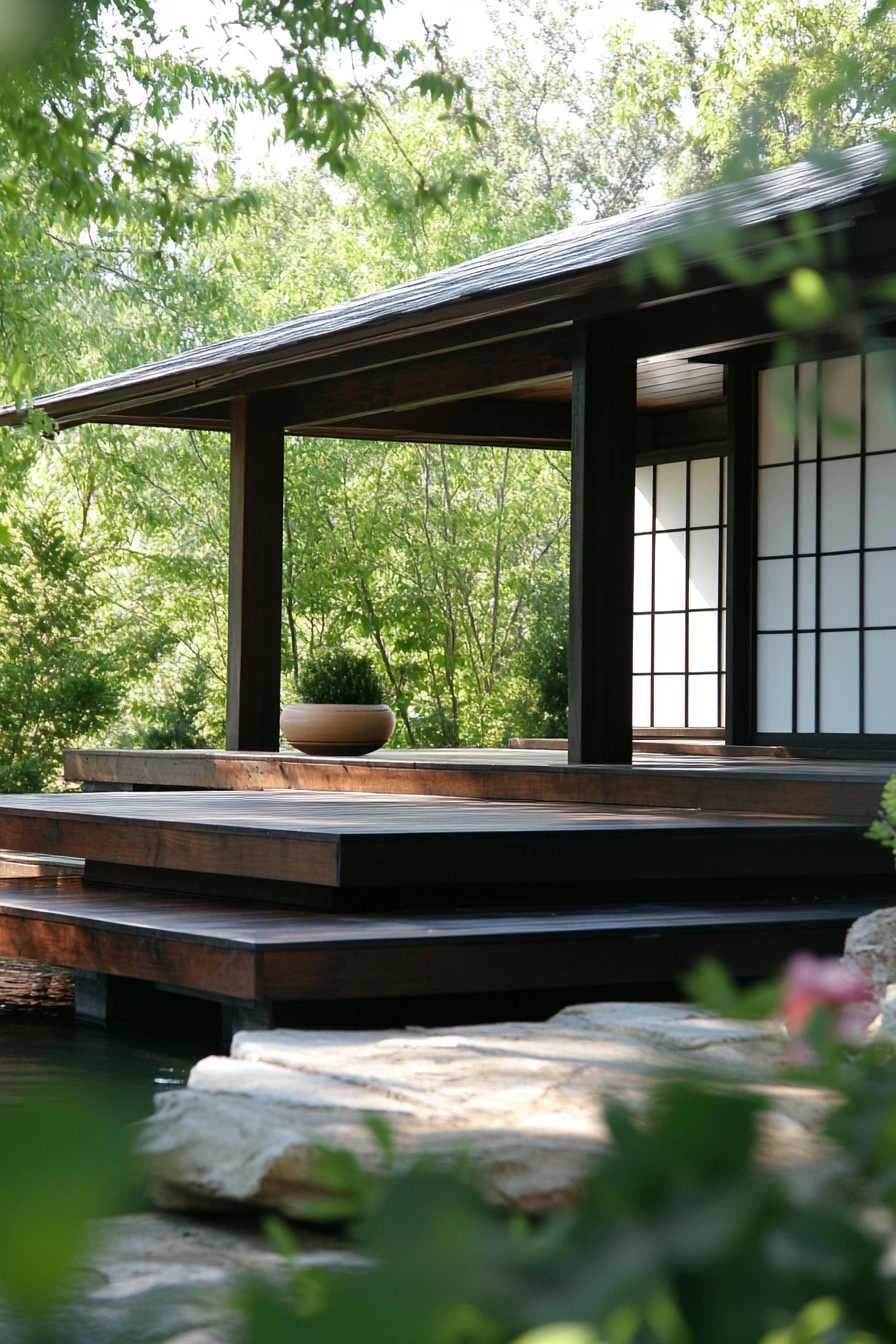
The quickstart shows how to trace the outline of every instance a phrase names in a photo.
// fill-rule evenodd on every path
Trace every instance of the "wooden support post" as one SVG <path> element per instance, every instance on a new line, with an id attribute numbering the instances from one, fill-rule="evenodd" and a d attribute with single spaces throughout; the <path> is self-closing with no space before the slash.
<path id="1" fill-rule="evenodd" d="M 577 322 L 574 337 L 571 448 L 570 665 L 569 674 L 569 763 L 630 764 L 632 751 L 632 646 L 634 501 L 636 436 L 636 359 L 629 353 L 625 330 Z"/>
<path id="2" fill-rule="evenodd" d="M 232 998 L 221 998 L 222 1024 L 222 1046 L 229 1051 L 233 1037 L 238 1031 L 269 1030 L 273 1024 L 273 1004 L 269 1001 L 250 1001 Z"/>
<path id="3" fill-rule="evenodd" d="M 74 973 L 75 1015 L 77 1019 L 102 1025 L 118 1022 L 154 1021 L 154 990 L 151 982 L 129 977 L 76 969 Z"/>
<path id="4" fill-rule="evenodd" d="M 755 690 L 754 632 L 755 614 L 756 420 L 756 372 L 752 357 L 748 354 L 727 364 L 728 430 L 726 644 L 726 744 L 731 745 L 750 745 L 753 733 Z"/>
<path id="5" fill-rule="evenodd" d="M 74 1002 L 76 1018 L 102 1024 L 106 1024 L 108 1005 L 108 982 L 109 978 L 106 974 L 89 971 L 74 970 Z"/>
<path id="6" fill-rule="evenodd" d="M 279 746 L 284 458 L 283 422 L 275 399 L 261 394 L 233 399 L 231 424 L 227 706 L 226 745 L 228 750 L 278 751 Z"/>

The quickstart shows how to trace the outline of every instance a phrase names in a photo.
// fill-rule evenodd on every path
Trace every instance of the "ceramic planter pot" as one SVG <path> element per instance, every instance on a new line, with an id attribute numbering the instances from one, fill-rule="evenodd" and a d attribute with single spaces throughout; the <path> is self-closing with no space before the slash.
<path id="1" fill-rule="evenodd" d="M 280 718 L 281 730 L 291 746 L 311 755 L 339 755 L 354 756 L 366 754 L 384 746 L 394 731 L 396 720 L 392 709 L 385 705 L 319 704 L 297 703 L 285 707 Z"/>

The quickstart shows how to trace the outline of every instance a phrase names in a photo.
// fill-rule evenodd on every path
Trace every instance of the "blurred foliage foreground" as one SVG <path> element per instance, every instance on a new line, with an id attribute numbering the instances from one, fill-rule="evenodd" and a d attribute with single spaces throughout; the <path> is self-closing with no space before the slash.
<path id="1" fill-rule="evenodd" d="M 826 1089 L 833 1100 L 824 1128 L 830 1156 L 797 1174 L 761 1163 L 764 1100 L 751 1085 L 723 1078 L 661 1078 L 645 1115 L 609 1106 L 610 1150 L 593 1168 L 576 1209 L 542 1219 L 508 1216 L 485 1205 L 477 1190 L 476 1173 L 459 1157 L 454 1167 L 417 1164 L 372 1183 L 348 1153 L 322 1151 L 318 1158 L 334 1197 L 320 1208 L 284 1211 L 340 1224 L 360 1251 L 357 1268 L 331 1271 L 300 1266 L 301 1226 L 272 1218 L 268 1230 L 286 1259 L 279 1278 L 248 1277 L 234 1287 L 224 1332 L 245 1344 L 743 1344 L 862 1344 L 896 1340 L 896 1059 L 889 1043 L 855 1044 L 874 1009 L 867 981 L 835 959 L 820 961 L 805 954 L 790 961 L 783 983 L 739 991 L 719 965 L 703 964 L 687 981 L 690 995 L 735 1015 L 756 1016 L 774 1002 L 790 1038 L 780 1079 Z M 0 1339 L 86 1341 L 74 1272 L 88 1256 L 91 1220 L 134 1205 L 135 1169 L 106 1105 L 93 1114 L 83 1100 L 55 1095 L 0 1107 Z M 381 1121 L 370 1122 L 388 1157 L 391 1137 Z M 135 1325 L 125 1340 L 164 1338 Z"/>

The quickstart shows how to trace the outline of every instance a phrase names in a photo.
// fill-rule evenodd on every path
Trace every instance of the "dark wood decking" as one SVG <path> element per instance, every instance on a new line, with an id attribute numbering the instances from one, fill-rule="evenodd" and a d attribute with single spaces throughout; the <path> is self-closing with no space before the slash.
<path id="1" fill-rule="evenodd" d="M 808 760 L 777 756 L 771 751 L 743 755 L 636 753 L 633 766 L 568 766 L 565 754 L 558 751 L 472 750 L 382 751 L 362 759 L 310 757 L 297 752 L 135 751 L 71 750 L 66 753 L 66 779 L 88 785 L 115 785 L 140 789 L 179 788 L 237 790 L 293 789 L 400 794 L 494 800 L 756 812 L 782 816 L 851 817 L 868 822 L 877 814 L 883 784 L 896 770 L 896 761 Z"/>
<path id="2" fill-rule="evenodd" d="M 896 902 L 896 876 L 889 853 L 863 838 L 890 770 L 886 763 L 796 761 L 766 756 L 644 756 L 632 768 L 569 767 L 558 752 L 385 752 L 362 761 L 303 757 L 297 753 L 68 753 L 69 772 L 106 791 L 0 798 L 0 847 L 86 859 L 85 877 L 0 882 L 0 954 L 49 961 L 105 976 L 258 1006 L 265 1022 L 272 1003 L 386 1002 L 411 997 L 543 990 L 579 996 L 607 986 L 671 982 L 706 952 L 720 956 L 738 975 L 766 974 L 797 948 L 837 954 L 849 923 L 864 912 Z"/>
<path id="3" fill-rule="evenodd" d="M 116 890 L 90 891 L 74 878 L 0 884 L 0 955 L 29 958 L 193 992 L 246 1001 L 331 1000 L 668 981 L 688 969 L 698 956 L 714 952 L 739 974 L 767 974 L 797 947 L 836 954 L 851 921 L 875 907 L 876 901 L 836 900 L 786 908 L 756 901 L 736 908 L 677 905 L 616 906 L 596 911 L 536 911 L 389 917 L 324 916 L 274 907 Z"/>
<path id="4" fill-rule="evenodd" d="M 78 856 L 87 860 L 86 876 L 126 881 L 125 868 L 139 886 L 177 885 L 177 874 L 209 875 L 208 892 L 234 895 L 233 881 L 276 882 L 279 900 L 328 908 L 348 908 L 351 902 L 387 908 L 395 891 L 418 889 L 421 908 L 456 902 L 456 888 L 542 888 L 547 899 L 599 900 L 601 883 L 790 878 L 874 880 L 878 890 L 896 880 L 889 854 L 864 839 L 864 825 L 855 821 L 686 810 L 284 790 L 250 792 L 100 793 L 3 797 L 0 801 L 0 845 L 8 848 Z"/>

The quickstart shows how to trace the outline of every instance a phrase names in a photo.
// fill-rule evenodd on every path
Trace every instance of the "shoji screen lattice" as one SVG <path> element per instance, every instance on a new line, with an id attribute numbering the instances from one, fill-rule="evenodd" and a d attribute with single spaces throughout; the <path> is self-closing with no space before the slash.
<path id="1" fill-rule="evenodd" d="M 637 727 L 722 727 L 724 722 L 725 486 L 725 458 L 709 457 L 640 467 L 636 474 L 635 523 L 633 724 Z"/>
<path id="2" fill-rule="evenodd" d="M 767 370 L 760 374 L 758 500 L 757 621 L 757 730 L 761 733 L 896 734 L 896 358 L 888 351 Z"/>

